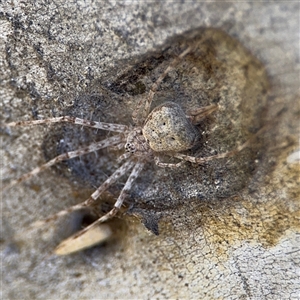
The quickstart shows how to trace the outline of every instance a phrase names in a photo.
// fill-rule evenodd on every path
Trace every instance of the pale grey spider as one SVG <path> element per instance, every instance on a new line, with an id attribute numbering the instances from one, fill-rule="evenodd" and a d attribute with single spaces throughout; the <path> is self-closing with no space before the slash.
<path id="1" fill-rule="evenodd" d="M 203 158 L 186 155 L 179 152 L 191 149 L 199 140 L 199 134 L 195 126 L 200 123 L 202 119 L 218 109 L 218 105 L 211 105 L 193 110 L 185 113 L 179 105 L 173 102 L 166 102 L 156 107 L 150 113 L 150 108 L 155 94 L 161 83 L 169 72 L 188 54 L 193 50 L 195 46 L 189 46 L 176 58 L 172 62 L 160 76 L 152 86 L 146 98 L 140 101 L 132 115 L 134 126 L 128 126 L 120 124 L 115 124 L 91 121 L 79 118 L 67 116 L 58 117 L 40 120 L 12 122 L 5 125 L 11 127 L 55 123 L 71 123 L 79 125 L 118 133 L 99 142 L 93 143 L 86 147 L 73 151 L 62 154 L 52 159 L 43 165 L 36 168 L 30 172 L 11 182 L 5 189 L 26 180 L 61 161 L 66 160 L 112 146 L 125 149 L 125 152 L 118 159 L 118 161 L 125 161 L 120 167 L 99 186 L 89 198 L 80 204 L 75 205 L 54 215 L 49 217 L 41 222 L 47 222 L 58 218 L 71 212 L 91 206 L 98 199 L 100 195 L 119 179 L 123 175 L 131 170 L 131 172 L 113 207 L 109 212 L 75 235 L 74 238 L 78 237 L 97 225 L 106 221 L 115 215 L 120 209 L 135 180 L 141 172 L 145 164 L 154 160 L 157 165 L 161 167 L 177 167 L 186 161 L 197 164 L 204 163 L 213 160 L 232 156 L 243 149 L 249 146 L 250 140 L 246 142 L 232 151 Z M 165 154 L 179 160 L 179 163 L 168 163 L 160 161 L 160 154 Z"/>

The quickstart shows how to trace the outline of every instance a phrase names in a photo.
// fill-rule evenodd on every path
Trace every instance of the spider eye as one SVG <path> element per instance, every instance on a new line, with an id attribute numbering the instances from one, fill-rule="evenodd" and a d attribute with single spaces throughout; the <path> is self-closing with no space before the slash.
<path id="1" fill-rule="evenodd" d="M 136 150 L 135 146 L 131 143 L 126 143 L 125 148 L 126 151 L 129 152 L 133 153 L 137 151 Z"/>

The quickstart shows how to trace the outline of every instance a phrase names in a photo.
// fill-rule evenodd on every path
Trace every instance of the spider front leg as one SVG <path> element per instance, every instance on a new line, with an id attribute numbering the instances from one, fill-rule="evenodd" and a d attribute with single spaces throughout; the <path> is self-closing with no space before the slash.
<path id="1" fill-rule="evenodd" d="M 126 183 L 121 192 L 115 204 L 114 203 L 114 208 L 108 213 L 99 219 L 97 222 L 101 223 L 106 221 L 115 215 L 120 209 L 123 203 L 131 188 L 133 183 L 139 175 L 142 170 L 145 164 L 141 162 L 137 162 L 126 182 Z"/>
<path id="2" fill-rule="evenodd" d="M 102 193 L 106 190 L 121 177 L 125 174 L 132 168 L 135 163 L 131 160 L 130 160 L 126 162 L 113 173 L 110 177 L 106 179 L 106 181 L 101 184 L 98 188 L 88 199 L 81 203 L 73 206 L 65 210 L 63 210 L 43 220 L 33 223 L 37 226 L 40 226 L 51 221 L 53 221 L 65 215 L 69 214 L 74 211 L 79 210 L 92 205 L 99 197 Z"/>
<path id="3" fill-rule="evenodd" d="M 106 123 L 102 122 L 90 121 L 86 119 L 76 118 L 78 117 L 65 116 L 61 116 L 63 117 L 57 117 L 39 120 L 23 121 L 13 122 L 5 124 L 5 126 L 10 127 L 28 126 L 35 125 L 39 125 L 55 123 L 70 123 L 83 126 L 92 128 L 99 129 L 116 132 L 124 132 L 128 130 L 128 126 L 119 124 Z"/>
<path id="4" fill-rule="evenodd" d="M 71 238 L 76 239 L 84 234 L 96 226 L 108 220 L 114 216 L 116 215 L 116 214 L 120 209 L 123 203 L 131 188 L 133 183 L 137 177 L 138 177 L 144 166 L 144 162 L 137 162 L 134 167 L 126 182 L 126 183 L 121 192 L 115 204 L 114 205 L 113 209 L 93 223 L 74 235 L 73 237 Z"/>
<path id="5" fill-rule="evenodd" d="M 27 180 L 48 168 L 58 163 L 59 162 L 80 156 L 92 152 L 115 145 L 121 142 L 123 138 L 121 135 L 116 135 L 109 138 L 102 140 L 102 141 L 91 144 L 90 145 L 77 150 L 64 153 L 54 158 L 46 163 L 23 175 L 19 178 L 15 180 L 14 180 L 6 186 L 4 186 L 3 190 L 10 188 L 15 185 Z"/>
<path id="6" fill-rule="evenodd" d="M 55 254 L 60 255 L 67 255 L 71 253 L 79 251 L 104 241 L 109 238 L 112 233 L 110 227 L 106 224 L 100 224 L 106 221 L 113 217 L 118 212 L 122 205 L 124 201 L 126 196 L 130 190 L 134 181 L 140 173 L 145 163 L 138 162 L 136 164 L 127 180 L 125 185 L 120 194 L 115 204 L 113 209 L 105 215 L 87 227 L 67 239 L 63 241 L 58 245 L 54 251 Z M 94 197 L 98 197 L 98 193 L 101 193 L 100 189 L 105 183 L 88 199 L 83 204 L 89 204 Z M 131 160 L 130 164 L 131 166 L 133 162 Z M 125 172 L 124 164 L 123 167 Z"/>

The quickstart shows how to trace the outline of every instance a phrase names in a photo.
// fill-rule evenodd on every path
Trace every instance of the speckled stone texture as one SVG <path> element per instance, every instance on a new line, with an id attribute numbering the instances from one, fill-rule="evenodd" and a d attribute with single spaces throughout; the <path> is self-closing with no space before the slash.
<path id="1" fill-rule="evenodd" d="M 101 167 L 93 180 L 90 170 L 63 164 L 9 190 L 2 194 L 1 243 L 2 299 L 276 299 L 299 299 L 300 272 L 299 245 L 299 165 L 287 159 L 299 146 L 299 2 L 229 3 L 182 2 L 92 1 L 2 1 L 0 5 L 0 33 L 1 177 L 5 183 L 31 170 L 59 151 L 63 140 L 67 143 L 80 135 L 79 143 L 92 139 L 91 133 L 82 134 L 67 127 L 4 128 L 3 122 L 57 116 L 68 113 L 110 122 L 128 124 L 132 109 L 158 75 L 165 62 L 170 59 L 176 38 L 195 30 L 220 32 L 231 38 L 221 38 L 225 47 L 207 46 L 206 50 L 231 49 L 233 59 L 236 49 L 230 41 L 234 39 L 245 50 L 245 57 L 253 57 L 253 63 L 236 69 L 236 78 L 247 78 L 229 91 L 240 101 L 230 103 L 231 113 L 219 113 L 201 129 L 218 132 L 215 137 L 208 136 L 208 144 L 219 151 L 226 150 L 245 138 L 245 132 L 253 133 L 265 122 L 274 121 L 253 149 L 233 160 L 196 168 L 190 164 L 178 170 L 165 170 L 149 165 L 133 190 L 128 202 L 131 213 L 110 223 L 114 233 L 107 243 L 71 256 L 59 257 L 52 254 L 54 247 L 74 230 L 82 216 L 75 214 L 46 228 L 31 228 L 31 223 L 85 199 L 115 165 L 115 154 L 109 151 L 98 154 Z M 158 103 L 180 91 L 195 89 L 204 82 L 212 83 L 200 72 L 185 73 L 181 67 L 166 79 L 158 96 Z M 106 196 L 105 207 L 112 203 L 123 185 L 122 179 Z M 251 95 L 251 88 L 255 85 L 260 86 L 260 93 L 246 102 L 244 95 Z M 137 77 L 130 76 L 131 66 L 138 66 Z M 159 219 L 157 236 L 147 230 L 144 225 L 153 230 Z M 207 98 L 199 92 L 199 98 L 190 97 L 193 103 Z M 94 158 L 82 159 L 91 165 L 98 160 L 94 153 Z M 221 70 L 229 66 L 227 61 L 220 61 Z M 198 79 L 201 74 L 203 80 L 189 82 L 186 77 Z M 213 51 L 206 51 L 207 56 L 217 57 Z M 231 67 L 243 60 L 232 60 Z M 100 140 L 106 135 L 99 131 Z M 222 89 L 222 94 L 225 100 L 226 90 Z M 199 150 L 202 155 L 209 149 Z M 181 82 L 187 82 L 183 90 Z M 183 104 L 185 94 L 181 93 Z"/>

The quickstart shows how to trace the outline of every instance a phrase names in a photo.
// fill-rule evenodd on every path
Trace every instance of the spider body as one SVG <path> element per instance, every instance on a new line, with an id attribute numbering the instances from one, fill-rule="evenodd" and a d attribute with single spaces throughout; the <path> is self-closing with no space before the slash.
<path id="1" fill-rule="evenodd" d="M 137 157 L 149 159 L 154 157 L 156 153 L 185 151 L 193 147 L 199 139 L 199 134 L 197 130 L 178 104 L 171 102 L 166 102 L 153 109 L 147 118 L 143 127 L 139 126 L 130 128 L 130 130 L 124 134 L 127 135 L 125 147 L 125 151 L 132 154 Z"/>
<path id="2" fill-rule="evenodd" d="M 167 102 L 155 108 L 154 108 L 147 118 L 142 131 L 145 138 L 149 144 L 150 148 L 156 152 L 167 152 L 171 151 L 176 152 L 188 150 L 194 146 L 198 140 L 199 134 L 195 127 L 178 104 L 171 102 Z"/>
<path id="3" fill-rule="evenodd" d="M 114 146 L 125 151 L 117 160 L 122 163 L 85 201 L 60 212 L 42 221 L 43 224 L 80 209 L 88 207 L 94 204 L 101 194 L 120 179 L 124 174 L 130 174 L 113 207 L 109 212 L 87 227 L 72 237 L 72 239 L 78 238 L 99 224 L 104 222 L 116 215 L 130 191 L 135 180 L 140 174 L 145 164 L 152 161 L 161 167 L 177 167 L 188 161 L 195 164 L 199 164 L 218 159 L 232 156 L 250 145 L 250 140 L 231 151 L 206 157 L 198 157 L 187 155 L 181 152 L 191 149 L 200 140 L 200 135 L 195 125 L 199 124 L 203 119 L 218 109 L 218 105 L 210 105 L 185 112 L 179 105 L 173 102 L 166 102 L 156 107 L 150 112 L 150 108 L 155 94 L 161 83 L 167 75 L 179 62 L 202 42 L 200 38 L 199 42 L 186 48 L 181 54 L 176 57 L 159 77 L 150 89 L 147 96 L 140 100 L 132 114 L 134 126 L 128 126 L 121 124 L 116 124 L 92 121 L 69 116 L 64 116 L 41 120 L 12 122 L 5 125 L 11 127 L 55 123 L 70 123 L 106 131 L 116 132 L 116 134 L 98 142 L 93 143 L 83 148 L 61 154 L 10 183 L 6 188 L 27 180 L 42 171 L 62 161 Z M 163 162 L 159 159 L 162 154 L 174 158 L 179 162 Z M 256 135 L 260 134 L 259 130 Z"/>
<path id="4" fill-rule="evenodd" d="M 144 135 L 141 127 L 133 127 L 131 131 L 129 131 L 127 137 L 125 147 L 125 151 L 129 153 L 133 154 L 138 157 L 149 157 L 153 156 L 153 152 L 151 148 Z"/>
<path id="5" fill-rule="evenodd" d="M 197 120 L 199 115 L 204 116 L 216 110 L 217 106 L 213 105 L 199 109 L 192 113 L 189 119 L 178 104 L 167 102 L 157 107 L 150 113 L 150 108 L 155 94 L 160 84 L 169 72 L 188 54 L 195 48 L 190 46 L 177 57 L 158 78 L 150 90 L 147 97 L 141 99 L 132 115 L 133 122 L 137 125 L 133 126 L 92 121 L 66 116 L 42 120 L 13 122 L 6 125 L 11 126 L 19 126 L 67 122 L 83 126 L 119 133 L 115 135 L 98 142 L 93 143 L 83 148 L 61 154 L 39 167 L 11 182 L 6 188 L 29 179 L 38 173 L 60 162 L 105 148 L 112 147 L 125 148 L 125 153 L 118 158 L 118 161 L 125 161 L 115 172 L 102 183 L 90 197 L 81 204 L 75 205 L 50 217 L 42 222 L 45 223 L 58 218 L 73 211 L 81 209 L 91 205 L 98 199 L 100 195 L 120 178 L 131 170 L 127 180 L 112 210 L 92 224 L 81 231 L 79 235 L 83 234 L 91 228 L 109 219 L 119 211 L 135 180 L 139 175 L 146 163 L 154 159 L 155 163 L 159 166 L 164 167 L 176 167 L 182 164 L 186 159 L 191 161 L 191 157 L 184 155 L 177 158 L 181 161 L 178 163 L 165 163 L 160 161 L 159 154 L 162 153 L 172 156 L 180 151 L 189 149 L 194 145 L 198 138 L 198 134 L 193 124 Z"/>

